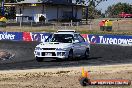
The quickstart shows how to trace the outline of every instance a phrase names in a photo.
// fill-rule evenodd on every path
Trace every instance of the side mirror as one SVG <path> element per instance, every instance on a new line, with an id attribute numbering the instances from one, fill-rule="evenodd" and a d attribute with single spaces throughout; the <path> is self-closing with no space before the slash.
<path id="1" fill-rule="evenodd" d="M 75 40 L 74 43 L 79 43 L 79 40 Z"/>

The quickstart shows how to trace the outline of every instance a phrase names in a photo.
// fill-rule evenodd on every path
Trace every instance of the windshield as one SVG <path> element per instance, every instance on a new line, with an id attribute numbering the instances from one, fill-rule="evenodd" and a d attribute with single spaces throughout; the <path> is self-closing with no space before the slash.
<path id="1" fill-rule="evenodd" d="M 73 41 L 73 35 L 69 34 L 55 34 L 51 36 L 45 41 L 48 42 L 55 42 L 68 43 L 72 43 Z"/>

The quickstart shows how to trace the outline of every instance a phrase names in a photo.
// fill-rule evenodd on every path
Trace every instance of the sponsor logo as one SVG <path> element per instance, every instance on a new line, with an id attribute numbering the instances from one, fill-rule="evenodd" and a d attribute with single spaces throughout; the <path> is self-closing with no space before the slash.
<path id="1" fill-rule="evenodd" d="M 132 43 L 132 39 L 128 39 L 120 38 L 104 38 L 103 36 L 99 36 L 100 42 L 100 43 L 107 44 L 118 44 L 131 45 Z"/>
<path id="2" fill-rule="evenodd" d="M 92 44 L 112 44 L 125 45 L 132 45 L 132 36 L 124 36 L 110 35 L 88 35 L 88 41 L 89 39 L 88 43 L 89 42 Z"/>
<path id="3" fill-rule="evenodd" d="M 82 72 L 80 73 L 82 73 L 82 77 L 78 79 L 80 80 L 79 81 L 82 86 L 93 85 L 131 85 L 131 81 L 126 79 L 100 79 L 92 80 L 91 81 L 89 72 L 84 70 L 84 68 L 82 68 Z"/>
<path id="4" fill-rule="evenodd" d="M 30 32 L 23 32 L 23 41 L 32 41 L 31 37 Z"/>
<path id="5" fill-rule="evenodd" d="M 81 36 L 86 40 L 84 41 L 88 41 L 87 34 L 81 34 Z"/>
<path id="6" fill-rule="evenodd" d="M 45 42 L 45 41 L 49 36 L 51 34 L 47 33 L 33 33 L 31 34 L 32 36 L 32 41 L 38 41 Z"/>
<path id="7" fill-rule="evenodd" d="M 26 41 L 39 41 L 43 42 L 52 34 L 48 33 L 39 33 L 27 32 L 23 32 L 23 40 Z"/>
<path id="8" fill-rule="evenodd" d="M 14 40 L 15 39 L 15 35 L 13 34 L 9 34 L 6 32 L 2 32 L 0 35 L 0 40 Z"/>
<path id="9" fill-rule="evenodd" d="M 91 42 L 89 43 L 94 44 L 97 42 L 97 37 L 96 36 L 92 36 L 91 38 Z"/>
<path id="10" fill-rule="evenodd" d="M 117 79 L 110 80 L 106 79 L 108 80 L 94 80 L 90 82 L 90 85 L 130 85 L 131 84 L 129 80 L 115 80 Z"/>

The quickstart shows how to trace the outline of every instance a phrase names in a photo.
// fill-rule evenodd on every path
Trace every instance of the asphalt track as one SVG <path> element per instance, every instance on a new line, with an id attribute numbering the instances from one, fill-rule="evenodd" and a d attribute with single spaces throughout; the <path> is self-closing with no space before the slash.
<path id="1" fill-rule="evenodd" d="M 58 62 L 55 60 L 46 60 L 43 62 L 38 62 L 34 59 L 34 55 L 33 53 L 35 46 L 39 43 L 37 42 L 20 42 L 4 41 L 0 41 L 0 50 L 5 50 L 7 51 L 15 54 L 15 58 L 13 59 L 8 60 L 0 61 L 0 70 L 4 70 L 21 69 L 25 69 L 42 68 L 46 68 L 61 67 L 78 66 L 82 66 L 87 65 L 89 66 L 104 65 L 121 64 L 132 63 L 132 46 L 127 46 L 109 45 L 99 45 L 101 44 L 91 45 L 91 47 L 90 56 L 88 60 L 84 60 L 80 59 L 72 61 L 65 61 Z"/>

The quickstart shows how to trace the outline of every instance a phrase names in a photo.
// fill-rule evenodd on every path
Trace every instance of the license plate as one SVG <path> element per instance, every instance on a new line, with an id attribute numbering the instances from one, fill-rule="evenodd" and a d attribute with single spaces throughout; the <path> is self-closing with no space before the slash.
<path id="1" fill-rule="evenodd" d="M 45 56 L 52 56 L 52 53 L 45 53 Z"/>

